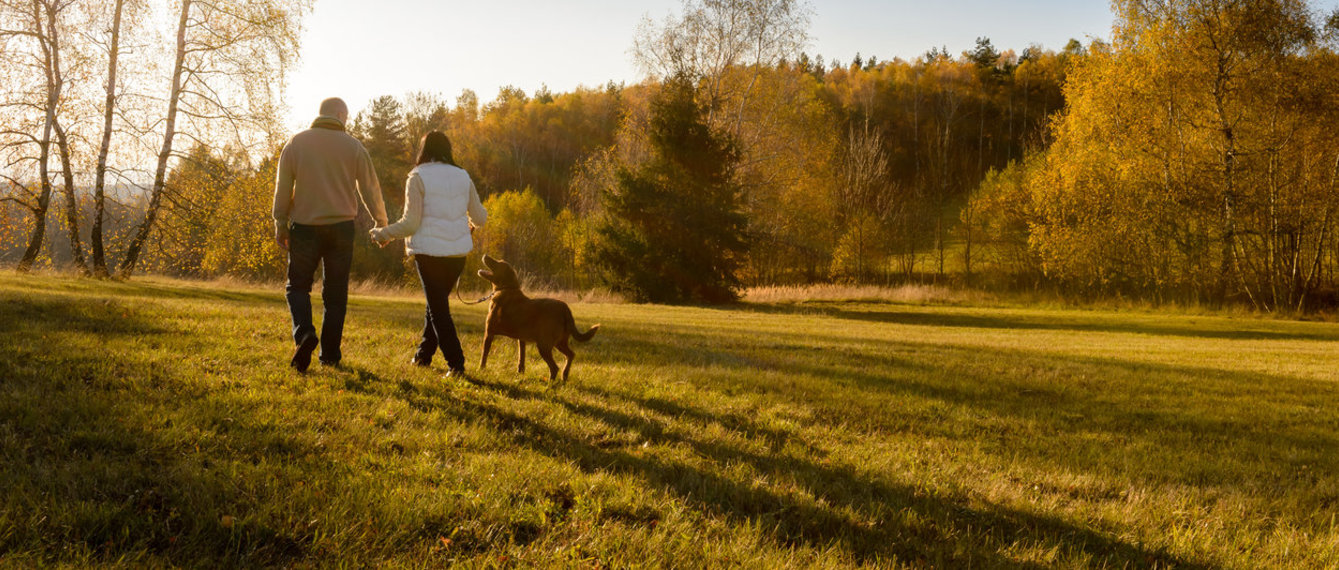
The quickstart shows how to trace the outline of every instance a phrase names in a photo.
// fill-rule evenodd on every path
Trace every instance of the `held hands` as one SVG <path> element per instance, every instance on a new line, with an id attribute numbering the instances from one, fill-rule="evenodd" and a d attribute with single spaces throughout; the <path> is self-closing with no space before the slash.
<path id="1" fill-rule="evenodd" d="M 392 240 L 385 235 L 382 227 L 378 227 L 369 230 L 369 236 L 372 241 L 377 244 L 381 248 L 383 248 Z"/>

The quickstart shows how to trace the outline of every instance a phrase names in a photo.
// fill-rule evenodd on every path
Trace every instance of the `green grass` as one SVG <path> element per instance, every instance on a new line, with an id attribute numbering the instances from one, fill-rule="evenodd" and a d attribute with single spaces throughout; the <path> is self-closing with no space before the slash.
<path id="1" fill-rule="evenodd" d="M 1216 316 L 838 302 L 756 305 L 727 309 L 575 304 L 578 325 L 604 324 L 593 342 L 579 346 L 570 384 L 552 388 L 535 353 L 526 376 L 516 374 L 514 343 L 495 346 L 492 365 L 471 384 L 407 366 L 423 312 L 419 298 L 354 297 L 347 322 L 344 369 L 319 368 L 304 376 L 287 370 L 288 324 L 281 292 L 148 279 L 125 283 L 7 274 L 0 276 L 0 566 L 341 566 L 822 567 L 1123 568 L 1128 567 L 1339 568 L 1339 325 Z M 472 369 L 481 339 L 482 307 L 454 309 Z"/>

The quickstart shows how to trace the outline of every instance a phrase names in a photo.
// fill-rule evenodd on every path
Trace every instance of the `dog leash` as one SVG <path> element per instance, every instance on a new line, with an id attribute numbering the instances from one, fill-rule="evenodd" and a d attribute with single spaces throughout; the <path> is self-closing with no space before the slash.
<path id="1" fill-rule="evenodd" d="M 473 302 L 467 301 L 461 297 L 459 286 L 460 281 L 460 277 L 458 277 L 455 288 L 457 299 L 462 303 L 466 305 L 476 305 L 489 300 L 496 294 L 496 290 L 491 291 L 486 295 Z"/>
<path id="2" fill-rule="evenodd" d="M 459 287 L 460 281 L 464 273 L 462 270 L 462 274 L 458 276 L 454 289 L 458 300 L 463 304 L 468 305 L 475 305 L 480 304 L 489 300 L 496 294 L 496 289 L 492 290 L 486 295 L 473 302 L 467 301 L 461 296 Z M 474 245 L 475 247 L 473 235 L 474 227 L 470 226 L 470 237 L 472 244 L 472 249 Z"/>

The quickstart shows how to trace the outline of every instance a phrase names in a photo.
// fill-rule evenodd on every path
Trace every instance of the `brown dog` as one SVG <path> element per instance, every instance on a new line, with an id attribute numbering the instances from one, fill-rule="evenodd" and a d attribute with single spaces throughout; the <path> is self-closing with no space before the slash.
<path id="1" fill-rule="evenodd" d="M 563 382 L 567 381 L 574 354 L 568 343 L 569 336 L 581 342 L 589 341 L 600 327 L 598 323 L 583 334 L 578 330 L 569 306 L 562 301 L 554 299 L 530 299 L 521 291 L 519 281 L 514 270 L 507 262 L 484 255 L 483 262 L 486 268 L 478 272 L 479 276 L 493 283 L 494 292 L 487 316 L 480 368 L 485 368 L 494 336 L 501 335 L 518 340 L 518 372 L 524 373 L 526 342 L 533 342 L 550 369 L 550 383 L 556 379 L 558 368 L 551 352 L 555 347 L 566 356 L 566 362 L 562 372 Z"/>

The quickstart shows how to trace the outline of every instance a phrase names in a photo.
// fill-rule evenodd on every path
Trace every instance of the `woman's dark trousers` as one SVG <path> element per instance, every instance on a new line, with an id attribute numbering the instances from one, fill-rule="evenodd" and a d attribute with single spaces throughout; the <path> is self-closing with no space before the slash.
<path id="1" fill-rule="evenodd" d="M 421 343 L 415 357 L 417 363 L 428 364 L 439 347 L 449 368 L 453 370 L 464 370 L 465 360 L 461 345 L 450 313 L 449 298 L 464 268 L 466 260 L 465 256 L 444 257 L 421 255 L 413 255 L 427 302 L 427 307 Z"/>

